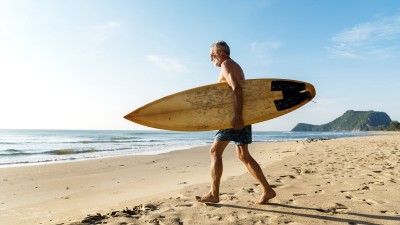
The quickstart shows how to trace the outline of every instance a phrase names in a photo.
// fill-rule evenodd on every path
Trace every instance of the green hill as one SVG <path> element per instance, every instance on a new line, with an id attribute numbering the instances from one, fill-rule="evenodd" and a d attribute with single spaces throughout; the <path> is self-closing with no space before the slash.
<path id="1" fill-rule="evenodd" d="M 384 112 L 366 111 L 359 111 L 347 110 L 343 115 L 332 121 L 326 124 L 320 125 L 314 125 L 302 123 L 297 124 L 291 131 L 375 131 L 384 130 L 388 129 L 392 121 L 388 115 Z"/>

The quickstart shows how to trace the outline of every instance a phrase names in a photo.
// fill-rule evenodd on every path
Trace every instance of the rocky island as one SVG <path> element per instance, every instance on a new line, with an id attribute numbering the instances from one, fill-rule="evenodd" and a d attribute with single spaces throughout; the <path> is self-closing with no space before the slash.
<path id="1" fill-rule="evenodd" d="M 391 125 L 392 121 L 388 114 L 384 112 L 368 111 L 361 111 L 347 110 L 343 115 L 328 123 L 327 124 L 317 125 L 302 123 L 297 124 L 291 131 L 376 131 L 387 130 Z"/>

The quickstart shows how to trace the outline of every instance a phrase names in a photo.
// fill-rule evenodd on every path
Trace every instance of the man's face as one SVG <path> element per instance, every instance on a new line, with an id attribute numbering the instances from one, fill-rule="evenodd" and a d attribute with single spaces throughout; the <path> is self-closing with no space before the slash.
<path id="1" fill-rule="evenodd" d="M 215 66 L 217 67 L 221 67 L 222 60 L 221 59 L 221 50 L 219 50 L 214 47 L 212 47 L 210 51 L 211 62 L 212 61 L 213 61 Z"/>

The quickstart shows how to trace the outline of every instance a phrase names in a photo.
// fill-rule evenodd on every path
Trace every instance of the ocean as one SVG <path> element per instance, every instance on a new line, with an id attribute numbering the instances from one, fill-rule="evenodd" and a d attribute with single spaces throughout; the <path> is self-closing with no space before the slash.
<path id="1" fill-rule="evenodd" d="M 164 153 L 177 150 L 189 149 L 193 147 L 210 145 L 214 139 L 215 131 L 201 132 L 183 132 L 161 131 L 137 131 L 95 130 L 0 130 L 0 167 L 9 167 L 38 164 L 63 162 L 107 157 L 129 155 L 151 155 Z M 369 133 L 355 132 L 275 132 L 253 131 L 253 142 L 270 142 L 289 141 L 326 138 L 327 139 L 370 135 Z"/>

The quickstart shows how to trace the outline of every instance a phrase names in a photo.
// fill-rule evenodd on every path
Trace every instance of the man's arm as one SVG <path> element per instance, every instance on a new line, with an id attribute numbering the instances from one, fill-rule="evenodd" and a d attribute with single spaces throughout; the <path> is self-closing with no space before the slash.
<path id="1" fill-rule="evenodd" d="M 231 123 L 234 129 L 238 130 L 243 128 L 244 126 L 243 118 L 242 114 L 243 110 L 243 96 L 242 87 L 238 76 L 234 74 L 235 72 L 235 63 L 232 61 L 225 61 L 221 66 L 223 75 L 229 85 L 232 89 L 233 93 L 234 109 L 234 118 L 233 118 Z"/>

